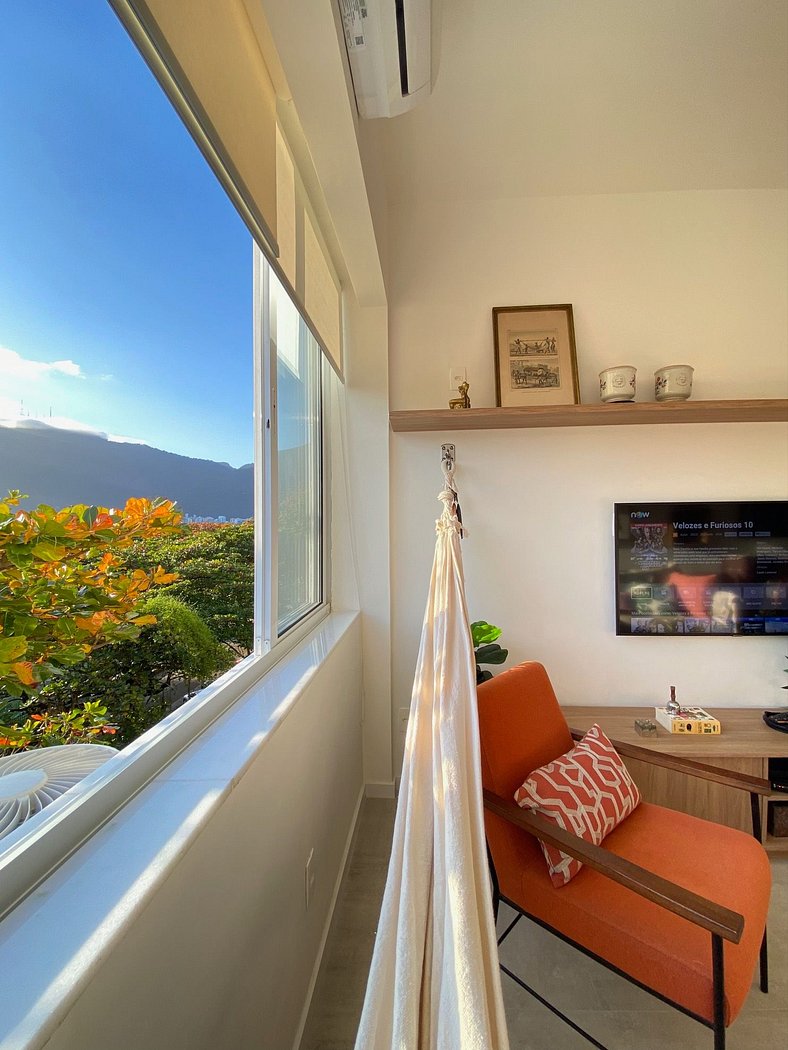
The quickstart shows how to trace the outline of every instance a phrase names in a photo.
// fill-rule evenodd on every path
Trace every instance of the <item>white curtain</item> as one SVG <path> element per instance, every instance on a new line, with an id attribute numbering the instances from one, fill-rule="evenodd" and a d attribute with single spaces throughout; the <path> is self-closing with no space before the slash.
<path id="1" fill-rule="evenodd" d="M 444 466 L 446 486 L 439 496 L 445 506 L 437 525 L 437 542 L 412 699 L 391 858 L 356 1050 L 508 1050 L 483 824 L 474 655 L 465 600 L 459 524 L 451 470 Z"/>

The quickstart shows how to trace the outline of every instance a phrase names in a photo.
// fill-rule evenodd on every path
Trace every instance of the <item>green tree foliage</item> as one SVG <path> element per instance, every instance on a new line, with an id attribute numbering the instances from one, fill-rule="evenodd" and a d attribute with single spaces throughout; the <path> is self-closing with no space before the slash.
<path id="1" fill-rule="evenodd" d="M 107 708 L 98 702 L 86 701 L 80 709 L 54 713 L 49 712 L 33 714 L 18 725 L 0 728 L 0 751 L 5 753 L 75 743 L 110 743 L 97 738 L 101 736 L 113 737 L 118 729 L 107 717 Z"/>
<path id="2" fill-rule="evenodd" d="M 230 651 L 220 643 L 195 611 L 169 593 L 160 593 L 144 601 L 141 608 L 142 613 L 155 617 L 155 623 L 145 628 L 136 641 L 122 642 L 97 650 L 86 660 L 50 682 L 39 691 L 31 706 L 34 713 L 72 712 L 88 701 L 99 701 L 107 710 L 116 734 L 111 744 L 123 747 L 160 720 L 193 689 L 204 684 L 232 665 L 234 658 Z"/>
<path id="3" fill-rule="evenodd" d="M 246 655 L 252 651 L 254 644 L 254 524 L 250 521 L 239 524 L 208 524 L 188 525 L 183 535 L 142 540 L 135 545 L 129 556 L 130 563 L 147 571 L 160 564 L 168 573 L 177 573 L 178 581 L 168 588 L 168 593 L 180 599 L 196 611 L 218 640 L 231 647 L 237 655 Z"/>
<path id="4" fill-rule="evenodd" d="M 180 517 L 171 501 L 130 499 L 122 510 L 76 505 L 57 511 L 43 504 L 32 510 L 20 509 L 21 495 L 14 490 L 0 504 L 0 691 L 18 697 L 84 659 L 88 653 L 109 643 L 136 638 L 152 619 L 139 611 L 140 600 L 151 587 L 175 580 L 157 565 L 129 569 L 125 560 L 135 540 L 147 537 L 168 537 L 180 531 Z"/>

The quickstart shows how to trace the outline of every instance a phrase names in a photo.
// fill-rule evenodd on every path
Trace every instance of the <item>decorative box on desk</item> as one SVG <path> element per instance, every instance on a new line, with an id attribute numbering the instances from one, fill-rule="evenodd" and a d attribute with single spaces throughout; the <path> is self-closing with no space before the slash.
<path id="1" fill-rule="evenodd" d="M 712 736 L 672 734 L 659 725 L 654 736 L 642 736 L 635 732 L 634 719 L 653 718 L 653 707 L 564 706 L 563 711 L 570 727 L 585 731 L 596 721 L 610 738 L 669 754 L 681 755 L 710 765 L 765 778 L 769 775 L 769 758 L 788 758 L 788 735 L 769 728 L 762 722 L 762 709 L 737 709 L 713 708 L 713 714 L 720 720 L 722 733 Z M 627 759 L 626 763 L 645 800 L 663 805 L 751 832 L 750 800 L 746 793 L 632 760 Z M 788 853 L 788 839 L 767 834 L 767 807 L 788 800 L 788 794 L 766 797 L 762 817 L 766 849 Z"/>

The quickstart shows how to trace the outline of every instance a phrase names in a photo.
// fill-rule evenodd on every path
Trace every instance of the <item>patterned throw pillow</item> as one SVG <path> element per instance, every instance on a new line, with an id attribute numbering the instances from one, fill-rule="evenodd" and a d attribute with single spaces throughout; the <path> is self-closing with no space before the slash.
<path id="1" fill-rule="evenodd" d="M 554 824 L 596 845 L 633 811 L 640 801 L 639 791 L 616 750 L 598 725 L 594 725 L 573 749 L 546 765 L 534 771 L 515 793 L 515 800 L 520 806 L 532 809 Z M 567 884 L 582 868 L 582 863 L 554 847 L 540 843 L 554 886 L 559 887 Z"/>

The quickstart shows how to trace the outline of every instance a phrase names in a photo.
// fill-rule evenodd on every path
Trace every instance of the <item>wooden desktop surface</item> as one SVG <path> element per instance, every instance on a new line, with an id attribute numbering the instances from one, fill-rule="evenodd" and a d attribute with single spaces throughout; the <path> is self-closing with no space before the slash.
<path id="1" fill-rule="evenodd" d="M 763 709 L 712 708 L 709 713 L 721 722 L 721 734 L 712 736 L 673 734 L 657 724 L 657 736 L 640 736 L 633 727 L 635 719 L 648 718 L 655 722 L 654 707 L 568 706 L 563 706 L 563 711 L 570 727 L 585 731 L 595 722 L 599 723 L 607 736 L 655 750 L 700 759 L 788 757 L 788 734 L 770 728 L 762 721 Z"/>
<path id="2" fill-rule="evenodd" d="M 788 757 L 788 734 L 768 728 L 762 719 L 762 709 L 732 709 L 711 707 L 710 712 L 722 723 L 720 736 L 672 734 L 658 724 L 656 736 L 640 736 L 634 729 L 634 719 L 649 718 L 655 722 L 654 709 L 646 707 L 564 706 L 563 711 L 570 728 L 585 731 L 596 721 L 611 739 L 636 744 L 648 749 L 694 759 L 710 765 L 765 778 L 769 777 L 768 759 Z M 638 760 L 627 759 L 626 763 L 645 800 L 725 824 L 748 832 L 752 830 L 749 793 L 652 766 Z M 766 833 L 768 806 L 788 802 L 788 794 L 776 794 L 761 802 L 765 845 L 769 851 L 788 853 L 788 837 L 778 838 Z"/>

